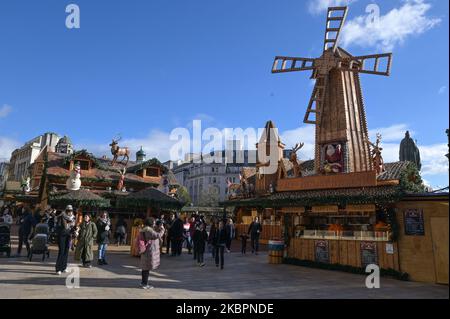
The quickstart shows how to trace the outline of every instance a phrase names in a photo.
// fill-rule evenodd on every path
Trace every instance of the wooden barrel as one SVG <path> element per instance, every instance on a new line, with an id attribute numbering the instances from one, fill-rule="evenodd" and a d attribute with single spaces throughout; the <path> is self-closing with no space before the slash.
<path id="1" fill-rule="evenodd" d="M 133 226 L 132 229 L 131 233 L 130 246 L 130 250 L 131 256 L 137 257 L 139 256 L 137 244 L 136 246 L 136 240 L 139 234 L 140 228 L 140 227 Z"/>
<path id="2" fill-rule="evenodd" d="M 268 245 L 269 243 L 269 252 L 268 256 L 270 265 L 271 264 L 281 264 L 282 262 L 284 250 L 284 241 L 278 240 L 269 240 Z"/>

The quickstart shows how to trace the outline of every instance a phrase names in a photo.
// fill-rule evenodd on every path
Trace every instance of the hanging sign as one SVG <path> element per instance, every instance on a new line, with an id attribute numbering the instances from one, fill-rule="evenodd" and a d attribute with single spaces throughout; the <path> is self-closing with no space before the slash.
<path id="1" fill-rule="evenodd" d="M 420 209 L 408 209 L 404 211 L 404 219 L 405 235 L 418 236 L 423 236 L 425 235 L 424 226 L 424 222 L 423 211 Z"/>
<path id="2" fill-rule="evenodd" d="M 376 243 L 374 242 L 362 242 L 360 243 L 361 255 L 361 264 L 363 268 L 367 268 L 365 267 L 370 264 L 374 264 L 377 265 L 378 263 L 378 257 Z"/>
<path id="3" fill-rule="evenodd" d="M 329 248 L 328 241 L 322 240 L 317 240 L 319 241 L 315 241 L 315 261 L 318 262 L 325 263 L 329 263 Z"/>

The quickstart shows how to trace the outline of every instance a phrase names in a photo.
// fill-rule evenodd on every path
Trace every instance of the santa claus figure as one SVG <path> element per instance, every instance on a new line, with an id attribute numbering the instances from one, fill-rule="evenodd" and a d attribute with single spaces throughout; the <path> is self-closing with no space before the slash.
<path id="1" fill-rule="evenodd" d="M 329 144 L 325 146 L 325 161 L 326 165 L 325 169 L 326 173 L 337 173 L 342 172 L 342 146 L 339 144 Z"/>

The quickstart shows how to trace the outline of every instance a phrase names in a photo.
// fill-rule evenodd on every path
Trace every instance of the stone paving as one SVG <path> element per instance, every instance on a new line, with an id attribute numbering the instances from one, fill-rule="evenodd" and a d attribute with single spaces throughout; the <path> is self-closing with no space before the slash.
<path id="1" fill-rule="evenodd" d="M 25 257 L 6 258 L 0 255 L 0 298 L 101 298 L 116 299 L 133 298 L 196 299 L 201 298 L 246 299 L 250 298 L 265 299 L 310 299 L 349 298 L 355 299 L 376 298 L 390 299 L 395 298 L 430 298 L 434 299 L 449 298 L 448 286 L 400 281 L 381 277 L 381 289 L 366 289 L 365 284 L 365 276 L 289 265 L 272 265 L 267 263 L 267 253 L 263 252 L 257 256 L 249 254 L 245 256 L 233 252 L 225 255 L 225 269 L 216 268 L 210 254 L 205 254 L 206 267 L 200 268 L 194 263 L 192 255 L 185 253 L 180 257 L 161 256 L 161 268 L 151 273 L 150 280 L 155 289 L 151 290 L 139 289 L 140 277 L 139 258 L 129 256 L 129 246 L 117 247 L 111 246 L 108 252 L 108 260 L 110 265 L 88 269 L 80 268 L 80 288 L 68 289 L 65 284 L 67 275 L 58 276 L 54 274 L 54 265 L 56 250 L 52 247 L 51 258 L 43 263 L 38 255 L 29 263 Z M 73 264 L 73 252 L 68 260 Z"/>

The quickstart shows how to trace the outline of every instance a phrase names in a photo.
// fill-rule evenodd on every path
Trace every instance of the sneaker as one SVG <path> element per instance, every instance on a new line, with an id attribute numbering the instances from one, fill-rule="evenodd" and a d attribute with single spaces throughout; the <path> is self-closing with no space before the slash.
<path id="1" fill-rule="evenodd" d="M 221 270 L 225 269 L 224 268 L 224 266 L 221 266 Z"/>
<path id="2" fill-rule="evenodd" d="M 56 274 L 57 275 L 61 275 L 63 273 L 61 271 L 57 271 Z"/>
<path id="3" fill-rule="evenodd" d="M 140 285 L 142 289 L 148 290 L 149 289 L 153 289 L 154 287 L 150 285 L 146 285 L 142 284 Z"/>
<path id="4" fill-rule="evenodd" d="M 68 273 L 70 272 L 66 269 L 62 272 L 64 273 Z"/>
<path id="5" fill-rule="evenodd" d="M 216 264 L 216 267 L 219 267 L 219 264 Z"/>
<path id="6" fill-rule="evenodd" d="M 108 264 L 104 258 L 102 261 L 103 265 L 108 265 Z"/>
<path id="7" fill-rule="evenodd" d="M 204 267 L 205 265 L 205 263 L 201 263 L 200 266 L 200 267 Z"/>
<path id="8" fill-rule="evenodd" d="M 103 265 L 103 260 L 99 259 L 98 260 L 97 264 L 99 265 Z"/>

